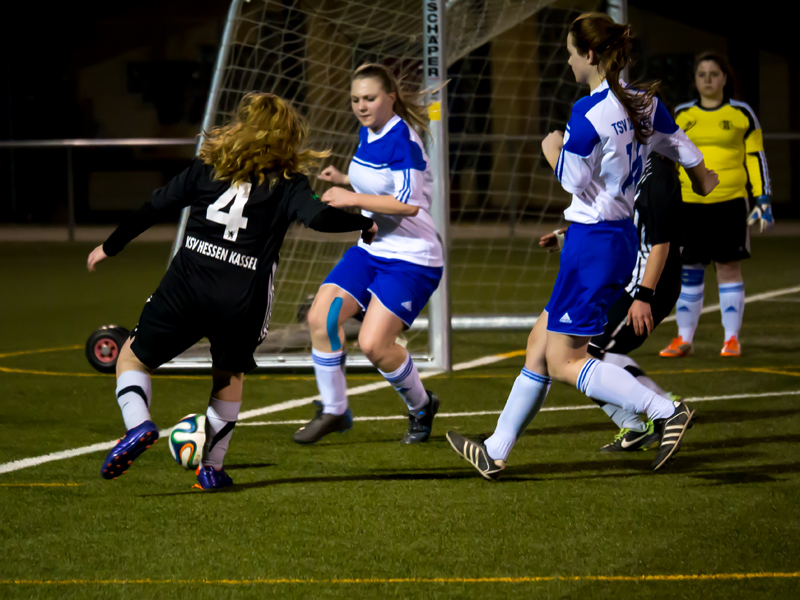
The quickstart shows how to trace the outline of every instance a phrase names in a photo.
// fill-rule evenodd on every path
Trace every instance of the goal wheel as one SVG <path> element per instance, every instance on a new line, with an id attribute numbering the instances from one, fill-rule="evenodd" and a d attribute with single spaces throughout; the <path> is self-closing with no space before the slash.
<path id="1" fill-rule="evenodd" d="M 129 331 L 125 328 L 114 325 L 107 325 L 101 327 L 97 330 L 88 338 L 85 349 L 86 356 L 91 366 L 98 371 L 102 373 L 114 373 L 116 369 L 116 363 L 122 348 L 126 341 L 129 335 Z"/>

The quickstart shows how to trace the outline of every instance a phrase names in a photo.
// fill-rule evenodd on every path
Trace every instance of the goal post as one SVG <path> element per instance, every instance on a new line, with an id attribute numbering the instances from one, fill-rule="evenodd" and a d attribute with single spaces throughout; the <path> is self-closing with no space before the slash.
<path id="1" fill-rule="evenodd" d="M 435 179 L 432 214 L 445 247 L 445 273 L 440 286 L 424 312 L 402 338 L 420 369 L 451 369 L 451 329 L 528 329 L 544 306 L 557 269 L 557 259 L 539 250 L 538 236 L 557 227 L 568 198 L 558 185 L 542 156 L 540 144 L 545 133 L 565 125 L 572 103 L 582 94 L 567 66 L 564 45 L 567 27 L 578 13 L 597 7 L 594 0 L 493 0 L 232 0 L 203 121 L 203 131 L 229 120 L 243 95 L 251 91 L 273 92 L 293 104 L 308 122 L 310 147 L 331 150 L 330 163 L 345 172 L 358 144 L 358 124 L 348 105 L 351 72 L 363 62 L 379 62 L 390 68 L 407 89 L 427 92 L 431 122 L 426 144 Z M 312 367 L 308 329 L 302 318 L 312 294 L 357 236 L 318 234 L 293 225 L 282 248 L 269 335 L 255 356 L 258 367 Z M 164 366 L 168 369 L 206 369 L 211 365 L 207 348 L 200 346 Z M 347 365 L 368 366 L 369 362 L 352 347 Z M 182 243 L 186 218 L 184 213 L 173 248 L 173 256 Z M 357 335 L 359 323 L 349 321 L 345 329 L 351 339 Z M 322 193 L 330 185 L 311 177 L 315 192 Z"/>

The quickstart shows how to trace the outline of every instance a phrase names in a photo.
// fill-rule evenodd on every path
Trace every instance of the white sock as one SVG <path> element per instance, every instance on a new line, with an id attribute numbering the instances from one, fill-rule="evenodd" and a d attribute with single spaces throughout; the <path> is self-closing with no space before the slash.
<path id="1" fill-rule="evenodd" d="M 241 406 L 241 402 L 228 402 L 211 397 L 207 411 L 205 431 L 206 439 L 203 452 L 202 467 L 211 466 L 218 470 L 222 468 L 224 459 Z"/>
<path id="2" fill-rule="evenodd" d="M 668 397 L 669 393 L 662 389 L 658 384 L 648 377 L 635 361 L 626 355 L 605 352 L 601 360 L 605 362 L 619 366 L 623 368 L 633 375 L 641 383 L 651 390 L 661 396 Z"/>
<path id="3" fill-rule="evenodd" d="M 722 319 L 722 323 L 725 330 L 725 342 L 734 336 L 738 336 L 742 324 L 745 301 L 745 295 L 743 282 L 728 284 L 720 284 L 719 289 L 720 307 Z"/>
<path id="4" fill-rule="evenodd" d="M 638 432 L 644 432 L 647 428 L 647 424 L 641 420 L 637 414 L 608 403 L 602 405 L 602 409 L 620 429 L 627 429 Z"/>
<path id="5" fill-rule="evenodd" d="M 493 460 L 505 460 L 519 437 L 539 411 L 545 400 L 551 384 L 551 379 L 524 368 L 516 379 L 504 408 L 499 418 L 494 434 L 485 441 L 488 454 Z"/>
<path id="6" fill-rule="evenodd" d="M 589 359 L 581 370 L 577 384 L 578 389 L 591 398 L 617 406 L 635 414 L 644 413 L 652 420 L 669 417 L 676 412 L 673 403 L 669 400 L 657 394 L 643 385 L 632 375 L 624 369 L 609 363 L 602 362 L 596 359 Z"/>
<path id="7" fill-rule="evenodd" d="M 151 396 L 151 382 L 149 374 L 139 371 L 131 370 L 123 373 L 118 377 L 116 391 L 117 400 L 121 410 L 126 429 L 129 430 L 141 424 L 150 419 L 149 407 Z"/>
<path id="8" fill-rule="evenodd" d="M 682 275 L 682 286 L 680 295 L 676 305 L 676 318 L 680 336 L 685 342 L 692 343 L 699 320 L 703 304 L 704 285 L 703 281 L 704 269 L 702 265 L 683 266 Z"/>
<path id="9" fill-rule="evenodd" d="M 347 354 L 342 350 L 335 352 L 327 353 L 312 349 L 312 356 L 317 384 L 322 400 L 324 414 L 341 415 L 346 412 L 348 405 L 345 369 Z"/>
<path id="10" fill-rule="evenodd" d="M 410 354 L 407 353 L 406 359 L 398 369 L 390 373 L 379 371 L 399 394 L 408 407 L 410 411 L 418 410 L 427 404 L 429 400 L 417 370 L 411 358 Z"/>

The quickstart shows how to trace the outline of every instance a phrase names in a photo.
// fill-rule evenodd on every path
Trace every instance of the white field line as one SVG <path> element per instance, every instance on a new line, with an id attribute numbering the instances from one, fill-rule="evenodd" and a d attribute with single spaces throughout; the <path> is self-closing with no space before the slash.
<path id="1" fill-rule="evenodd" d="M 54 461 L 63 460 L 82 455 L 111 449 L 116 444 L 115 440 L 78 448 L 56 452 L 36 457 L 27 458 L 0 464 L 0 474 L 11 472 Z M 282 411 L 310 404 L 320 399 L 319 395 L 288 401 L 248 411 L 241 413 L 239 419 L 244 420 L 263 415 Z M 487 356 L 454 365 L 453 371 L 469 369 L 499 362 L 508 358 L 508 354 L 500 354 Z M 748 303 L 800 292 L 800 285 L 755 295 L 746 298 L 744 302 Z M 377 382 L 370 384 L 356 387 L 348 390 L 349 396 L 367 393 L 390 386 L 387 382 Z M 425 378 L 441 374 L 441 371 L 426 371 L 419 374 L 421 378 Z M 719 309 L 719 304 L 703 308 L 703 313 L 713 312 Z M 170 428 L 159 431 L 161 436 L 166 436 L 173 430 Z M 676 320 L 674 316 L 669 316 L 664 321 Z M 593 406 L 573 408 L 579 410 Z"/>
<path id="2" fill-rule="evenodd" d="M 703 402 L 709 402 L 740 399 L 800 395 L 800 390 L 795 391 L 776 392 L 753 394 L 742 394 L 715 396 L 684 398 L 685 402 L 692 404 Z M 467 417 L 493 415 L 499 415 L 502 411 L 476 411 L 472 412 L 438 413 L 435 418 Z M 265 426 L 305 424 L 308 420 L 285 420 L 283 421 L 261 421 L 242 423 L 243 426 Z M 594 404 L 583 405 L 543 408 L 539 412 L 556 412 L 586 410 L 600 407 Z M 387 416 L 373 416 L 355 417 L 353 421 L 374 421 L 403 420 L 407 419 L 407 415 L 391 415 Z"/>
<path id="3" fill-rule="evenodd" d="M 118 441 L 114 440 L 52 453 L 40 456 L 27 458 L 0 464 L 0 474 L 16 471 L 50 462 L 62 460 L 97 452 L 110 450 Z M 307 405 L 322 398 L 318 395 L 287 401 L 243 412 L 239 417 L 240 421 L 264 415 L 283 411 Z M 457 371 L 475 368 L 499 362 L 508 358 L 508 354 L 497 354 L 483 357 L 454 365 L 452 370 Z M 368 384 L 348 389 L 348 396 L 354 396 L 390 387 L 389 382 L 383 381 Z M 443 371 L 424 371 L 419 374 L 422 379 L 441 374 Z M 161 437 L 167 437 L 173 428 L 168 428 L 159 431 Z"/>

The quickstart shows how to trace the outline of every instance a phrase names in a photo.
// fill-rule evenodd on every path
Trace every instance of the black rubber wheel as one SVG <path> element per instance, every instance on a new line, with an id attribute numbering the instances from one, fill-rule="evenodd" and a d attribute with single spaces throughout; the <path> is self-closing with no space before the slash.
<path id="1" fill-rule="evenodd" d="M 102 373 L 115 373 L 117 360 L 121 350 L 129 336 L 128 330 L 122 327 L 111 325 L 101 327 L 97 330 L 88 338 L 85 349 L 86 356 L 91 366 L 98 371 Z"/>

